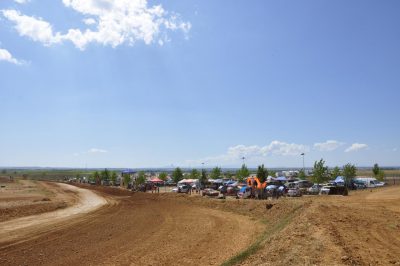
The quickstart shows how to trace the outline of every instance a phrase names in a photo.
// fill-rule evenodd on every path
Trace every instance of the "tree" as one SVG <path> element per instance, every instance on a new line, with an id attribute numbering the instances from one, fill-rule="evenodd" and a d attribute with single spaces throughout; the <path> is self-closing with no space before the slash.
<path id="1" fill-rule="evenodd" d="M 95 183 L 98 184 L 100 183 L 100 175 L 98 171 L 95 171 L 92 176 L 93 181 L 97 182 Z"/>
<path id="2" fill-rule="evenodd" d="M 129 183 L 131 182 L 131 178 L 130 174 L 124 174 L 123 177 L 123 185 L 127 187 L 128 187 Z"/>
<path id="3" fill-rule="evenodd" d="M 376 177 L 379 181 L 383 181 L 385 176 L 385 174 L 383 170 L 381 168 L 380 170 L 377 177 Z"/>
<path id="4" fill-rule="evenodd" d="M 145 173 L 144 171 L 140 171 L 138 174 L 138 176 L 136 180 L 136 185 L 138 186 L 144 184 L 146 182 L 146 178 Z"/>
<path id="5" fill-rule="evenodd" d="M 268 176 L 268 171 L 265 167 L 264 169 L 264 164 L 263 164 L 259 166 L 258 165 L 257 176 L 257 177 L 261 183 L 265 182 Z"/>
<path id="6" fill-rule="evenodd" d="M 349 186 L 351 181 L 356 176 L 357 168 L 353 165 L 349 163 L 343 167 L 343 175 L 345 178 L 346 185 Z"/>
<path id="7" fill-rule="evenodd" d="M 339 176 L 343 175 L 342 174 L 340 169 L 337 165 L 336 167 L 334 167 L 331 173 L 331 177 L 335 179 Z"/>
<path id="8" fill-rule="evenodd" d="M 199 179 L 200 175 L 200 172 L 196 169 L 192 169 L 190 175 L 190 179 Z"/>
<path id="9" fill-rule="evenodd" d="M 108 169 L 104 169 L 106 170 L 102 171 L 100 175 L 101 175 L 101 178 L 103 181 L 111 179 L 110 178 L 110 173 Z"/>
<path id="10" fill-rule="evenodd" d="M 178 167 L 173 171 L 172 176 L 172 178 L 175 183 L 177 183 L 181 180 L 183 179 L 183 175 L 182 170 Z"/>
<path id="11" fill-rule="evenodd" d="M 313 171 L 313 182 L 319 184 L 324 182 L 327 178 L 327 167 L 325 167 L 325 162 L 322 158 L 320 161 L 315 161 Z"/>
<path id="12" fill-rule="evenodd" d="M 373 172 L 374 177 L 376 178 L 378 177 L 381 170 L 378 164 L 376 163 L 375 163 L 372 170 Z"/>
<path id="13" fill-rule="evenodd" d="M 250 173 L 246 165 L 244 163 L 241 168 L 237 172 L 237 178 L 239 182 L 241 182 L 245 179 L 250 175 Z"/>
<path id="14" fill-rule="evenodd" d="M 207 175 L 207 173 L 205 169 L 202 169 L 201 171 L 200 182 L 202 186 L 203 187 L 204 187 L 208 180 Z"/>
<path id="15" fill-rule="evenodd" d="M 216 167 L 214 168 L 213 168 L 210 174 L 210 178 L 213 179 L 219 179 L 221 176 L 221 168 L 217 167 Z"/>
<path id="16" fill-rule="evenodd" d="M 304 180 L 306 179 L 306 175 L 304 170 L 302 168 L 300 171 L 299 169 L 299 174 L 298 175 L 299 179 Z"/>
<path id="17" fill-rule="evenodd" d="M 117 174 L 114 170 L 111 174 L 111 180 L 113 184 L 115 184 L 117 179 Z"/>
<path id="18" fill-rule="evenodd" d="M 166 172 L 161 172 L 159 175 L 159 179 L 160 179 L 165 182 L 166 182 L 167 178 L 167 176 L 168 176 Z"/>
<path id="19" fill-rule="evenodd" d="M 271 170 L 267 171 L 270 173 L 267 175 L 274 177 L 276 177 L 276 171 Z"/>
<path id="20" fill-rule="evenodd" d="M 231 179 L 233 175 L 233 173 L 229 171 L 228 171 L 224 173 L 225 178 Z"/>

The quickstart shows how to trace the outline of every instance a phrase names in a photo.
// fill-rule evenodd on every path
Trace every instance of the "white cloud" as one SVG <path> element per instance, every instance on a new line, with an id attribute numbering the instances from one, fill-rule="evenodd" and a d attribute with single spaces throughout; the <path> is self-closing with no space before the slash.
<path id="1" fill-rule="evenodd" d="M 99 153 L 107 153 L 108 151 L 103 149 L 93 148 L 92 148 L 88 150 L 87 153 L 92 153 L 90 154 Z"/>
<path id="2" fill-rule="evenodd" d="M 327 140 L 326 142 L 320 143 L 315 143 L 314 145 L 314 149 L 316 149 L 320 151 L 333 151 L 340 147 L 341 146 L 345 143 L 334 140 Z"/>
<path id="3" fill-rule="evenodd" d="M 96 20 L 95 20 L 92 18 L 87 18 L 82 21 L 87 25 L 91 25 L 96 24 Z"/>
<path id="4" fill-rule="evenodd" d="M 30 0 L 15 0 L 13 1 L 20 4 L 24 4 L 30 2 Z"/>
<path id="5" fill-rule="evenodd" d="M 298 156 L 302 153 L 310 150 L 309 146 L 300 144 L 290 143 L 275 140 L 269 144 L 265 146 L 251 145 L 253 146 L 240 145 L 229 147 L 226 153 L 218 156 L 204 158 L 199 160 L 191 160 L 186 162 L 189 164 L 199 164 L 203 162 L 211 163 L 209 162 L 221 163 L 234 162 L 240 160 L 243 156 L 247 159 L 260 158 L 273 155 L 284 156 Z"/>
<path id="6" fill-rule="evenodd" d="M 168 40 L 167 31 L 181 31 L 186 35 L 189 31 L 192 24 L 181 20 L 178 14 L 166 12 L 161 5 L 148 6 L 148 0 L 62 0 L 64 5 L 80 13 L 86 17 L 91 16 L 83 20 L 87 25 L 94 25 L 97 30 L 87 29 L 69 29 L 66 33 L 54 32 L 50 23 L 40 18 L 32 17 L 20 14 L 20 12 L 15 10 L 2 10 L 3 14 L 6 18 L 15 23 L 15 27 L 19 34 L 28 37 L 45 45 L 49 45 L 66 41 L 70 41 L 79 49 L 84 50 L 89 43 L 98 43 L 107 46 L 115 47 L 124 44 L 132 45 L 138 41 L 142 41 L 146 44 L 151 44 L 155 42 L 161 44 Z"/>
<path id="7" fill-rule="evenodd" d="M 18 11 L 14 10 L 2 10 L 3 15 L 9 20 L 15 23 L 15 28 L 21 36 L 26 36 L 31 38 L 32 40 L 40 42 L 46 45 L 50 45 L 55 43 L 59 43 L 61 41 L 61 37 L 59 33 L 53 34 L 52 26 L 41 18 L 37 18 L 23 15 Z"/>
<path id="8" fill-rule="evenodd" d="M 17 59 L 13 57 L 11 53 L 7 50 L 5 49 L 1 49 L 0 47 L 0 61 L 8 61 L 6 62 L 12 63 L 17 65 L 21 65 L 25 63 L 24 61 L 20 60 Z"/>
<path id="9" fill-rule="evenodd" d="M 353 152 L 361 150 L 368 148 L 368 145 L 366 144 L 355 143 L 353 144 L 344 151 L 347 152 Z"/>

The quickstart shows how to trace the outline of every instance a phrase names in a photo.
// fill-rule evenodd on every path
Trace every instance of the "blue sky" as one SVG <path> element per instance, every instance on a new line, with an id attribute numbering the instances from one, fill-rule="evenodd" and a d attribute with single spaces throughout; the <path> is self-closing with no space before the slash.
<path id="1" fill-rule="evenodd" d="M 200 166 L 203 161 L 208 166 L 240 167 L 242 155 L 250 167 L 263 162 L 267 167 L 300 167 L 302 163 L 301 153 L 305 152 L 306 166 L 311 166 L 316 159 L 324 158 L 329 166 L 342 165 L 348 162 L 361 166 L 369 166 L 376 162 L 384 166 L 399 165 L 400 133 L 399 115 L 400 85 L 400 3 L 396 1 L 225 1 L 188 0 L 184 1 L 108 0 L 38 0 L 22 1 L 2 0 L 0 4 L 0 120 L 0 166 L 105 167 L 129 167 Z"/>

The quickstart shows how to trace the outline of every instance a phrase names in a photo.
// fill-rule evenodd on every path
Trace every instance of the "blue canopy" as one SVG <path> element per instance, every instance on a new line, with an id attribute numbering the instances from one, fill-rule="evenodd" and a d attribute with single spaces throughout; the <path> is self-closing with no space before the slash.
<path id="1" fill-rule="evenodd" d="M 337 183 L 344 183 L 344 177 L 342 176 L 338 176 L 335 180 L 334 182 Z"/>
<path id="2" fill-rule="evenodd" d="M 287 181 L 287 178 L 283 176 L 279 177 L 278 177 L 274 180 L 277 181 Z"/>
<path id="3" fill-rule="evenodd" d="M 129 169 L 126 170 L 124 170 L 120 173 L 125 174 L 134 174 L 137 172 Z"/>

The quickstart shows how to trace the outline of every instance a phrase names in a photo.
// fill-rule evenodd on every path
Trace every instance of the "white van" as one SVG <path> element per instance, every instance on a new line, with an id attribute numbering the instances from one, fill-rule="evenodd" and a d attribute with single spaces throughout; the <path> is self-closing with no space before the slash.
<path id="1" fill-rule="evenodd" d="M 377 183 L 379 183 L 379 182 L 376 178 L 366 177 L 359 177 L 354 179 L 362 181 L 366 184 L 367 189 L 368 188 L 375 188 Z"/>

